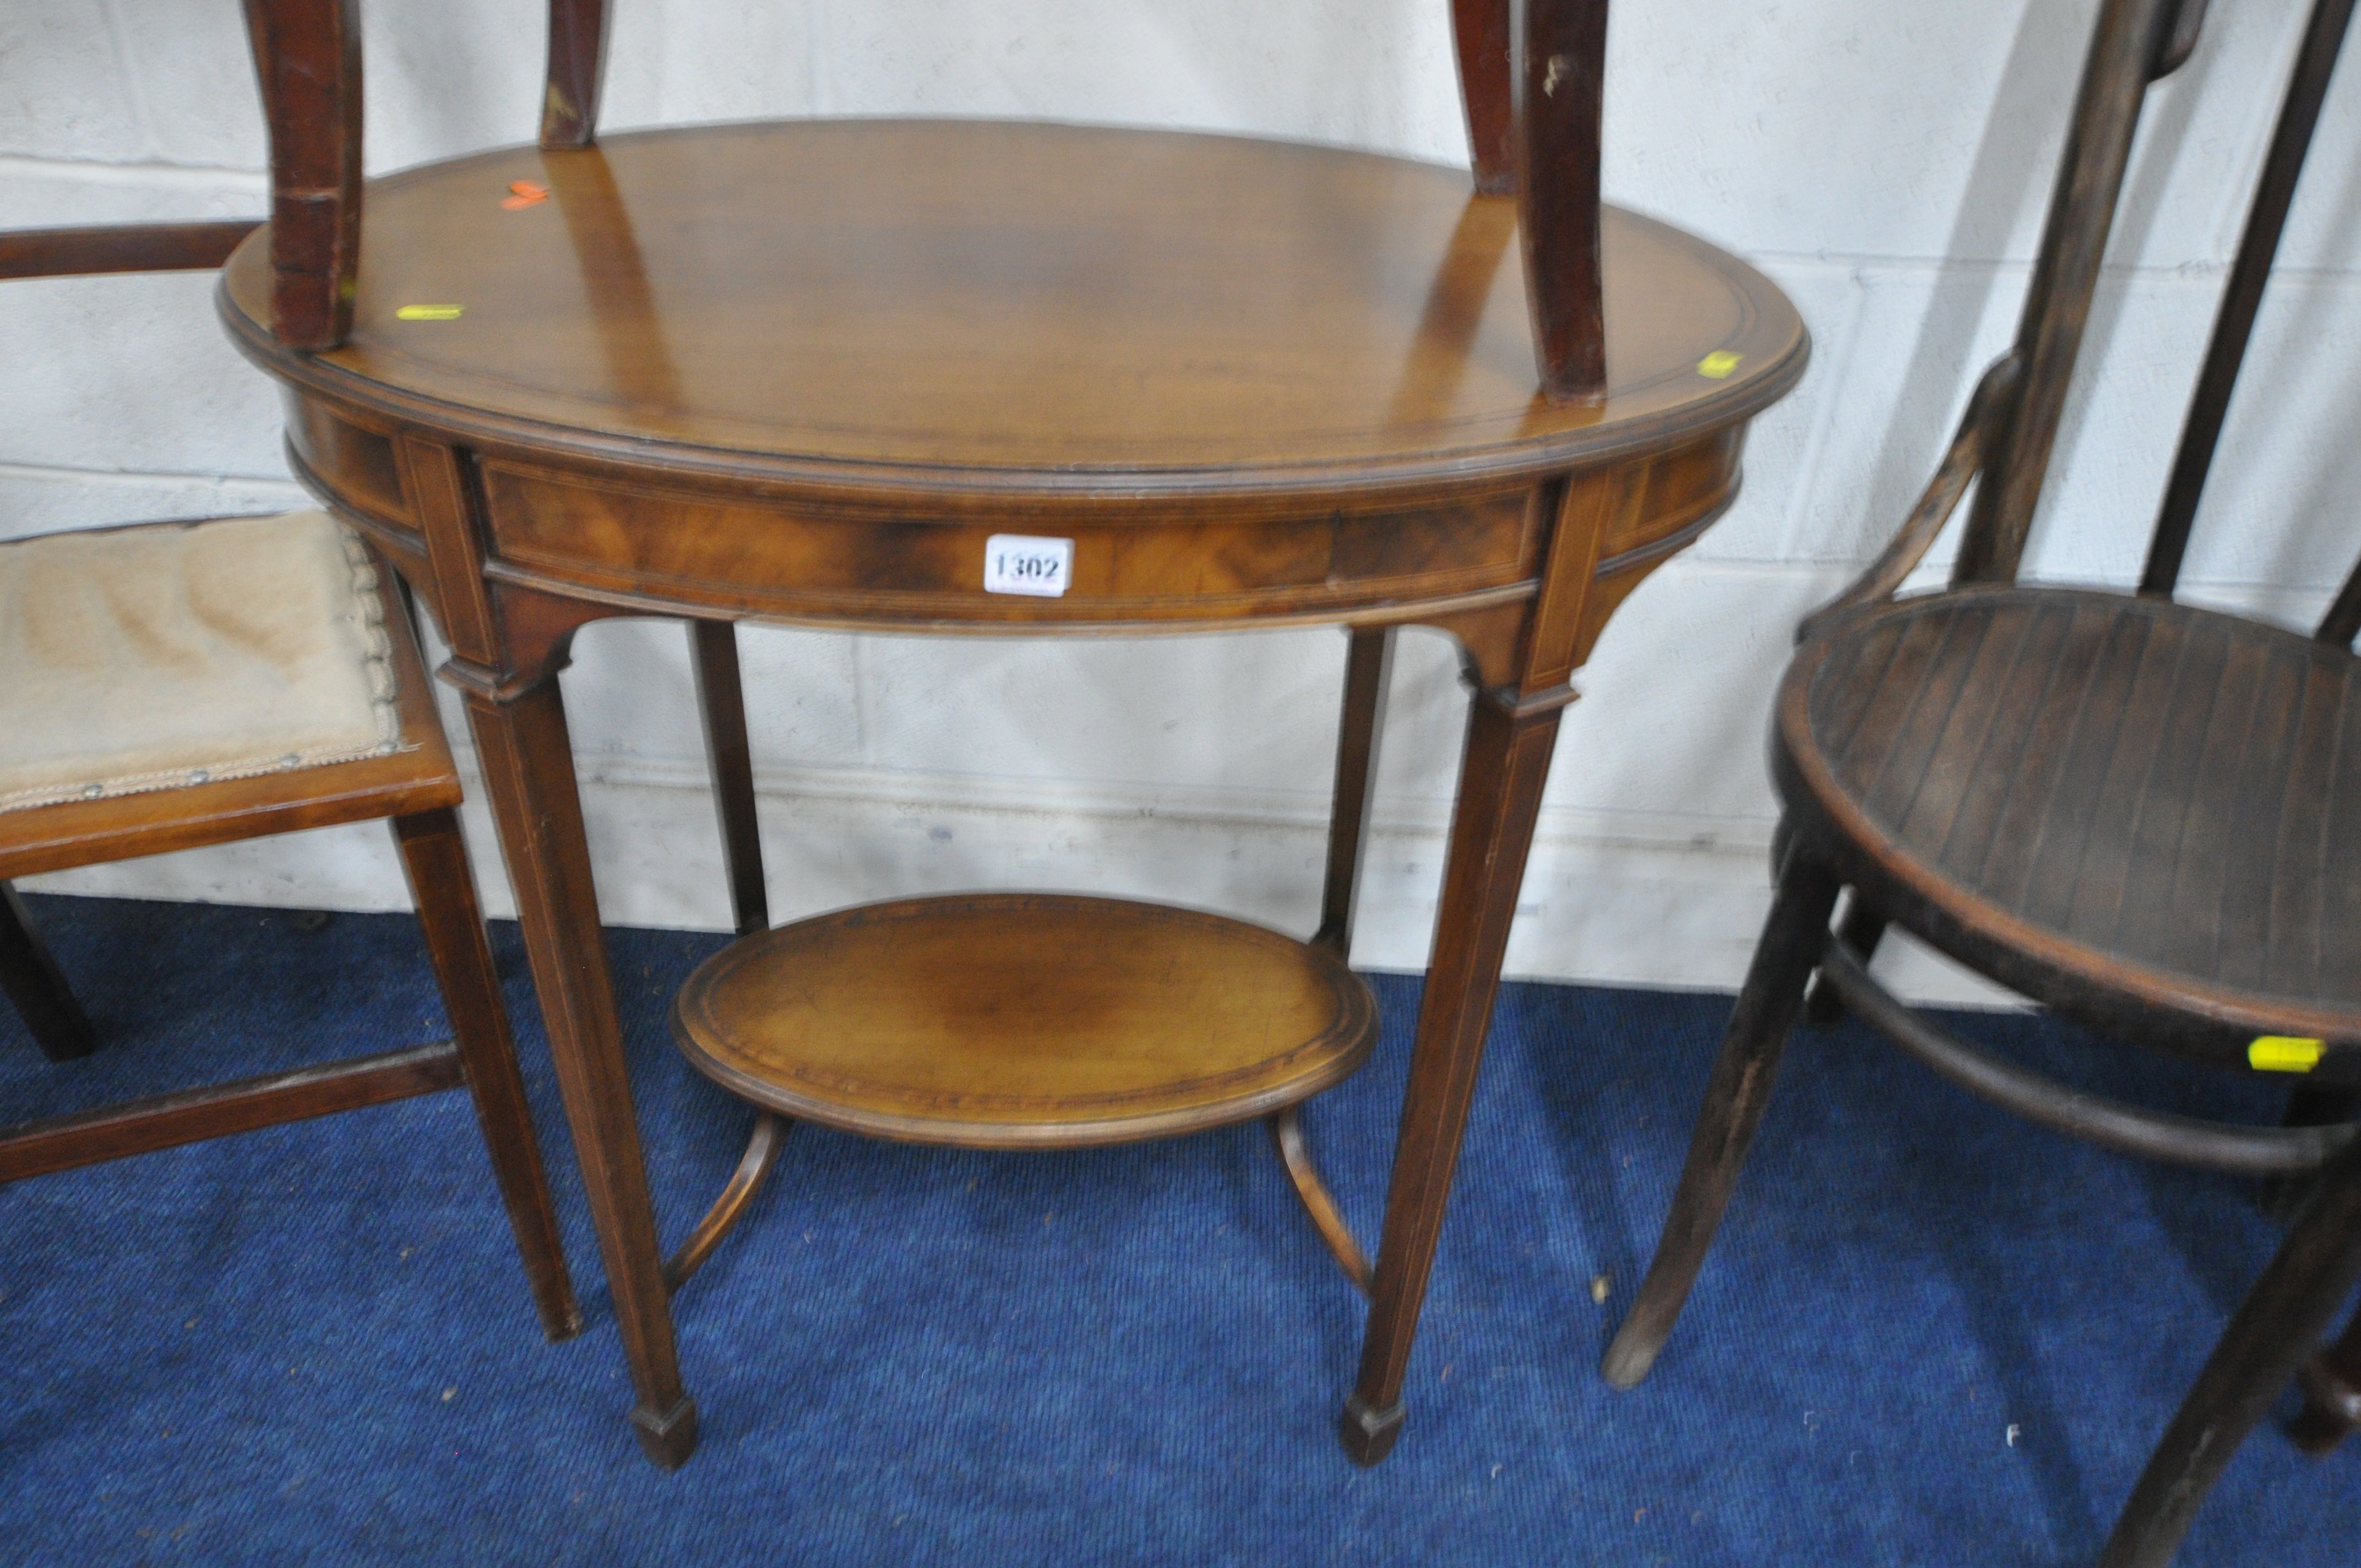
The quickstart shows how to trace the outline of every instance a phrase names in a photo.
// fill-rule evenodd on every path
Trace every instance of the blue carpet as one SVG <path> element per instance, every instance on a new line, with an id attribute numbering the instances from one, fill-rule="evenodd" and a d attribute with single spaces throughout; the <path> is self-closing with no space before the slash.
<path id="1" fill-rule="evenodd" d="M 1088 1155 L 1016 1157 L 914 1150 L 798 1128 L 759 1207 L 677 1303 L 685 1370 L 704 1413 L 701 1452 L 675 1476 L 646 1466 L 624 1425 L 629 1391 L 512 927 L 495 930 L 590 1327 L 565 1346 L 541 1342 L 464 1102 L 439 1096 L 0 1189 L 0 1561 L 494 1563 L 2061 1564 L 2090 1561 L 2146 1453 L 2276 1235 L 2238 1181 L 2138 1166 L 2034 1132 L 1953 1091 L 1853 1027 L 1801 1036 L 1720 1245 L 1654 1378 L 1619 1397 L 1593 1371 L 1662 1217 L 1728 998 L 1529 984 L 1506 991 L 1411 1380 L 1409 1429 L 1391 1462 L 1358 1472 L 1332 1435 L 1356 1363 L 1361 1310 L 1291 1201 L 1258 1127 Z M 335 916 L 315 928 L 285 913 L 51 898 L 35 902 L 108 1044 L 87 1064 L 49 1067 L 0 1007 L 0 1118 L 51 1113 L 120 1096 L 434 1037 L 443 1029 L 415 927 L 405 917 Z M 610 935 L 659 1211 L 676 1237 L 735 1162 L 748 1114 L 676 1061 L 664 1035 L 668 993 L 718 938 L 621 929 Z M 2361 1535 L 2356 1453 L 2308 1462 L 2271 1426 L 2240 1453 L 2182 1556 L 2188 1564 L 2352 1564 Z M 1312 1104 L 1306 1122 L 1349 1214 L 1373 1237 L 1418 985 L 1379 977 L 1387 1035 L 1369 1069 Z M 2020 1057 L 2196 1110 L 2219 1083 L 2025 1017 L 1961 1023 Z M 2241 1108 L 2259 1120 L 2279 1107 L 2254 1087 Z"/>

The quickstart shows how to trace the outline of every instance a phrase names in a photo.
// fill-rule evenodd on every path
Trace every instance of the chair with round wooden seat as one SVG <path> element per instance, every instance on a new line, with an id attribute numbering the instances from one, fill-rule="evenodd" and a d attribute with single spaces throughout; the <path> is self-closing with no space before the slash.
<path id="1" fill-rule="evenodd" d="M 1850 1010 L 1949 1080 L 2044 1125 L 2123 1151 L 2178 1163 L 2310 1182 L 2309 1200 L 2281 1249 L 2240 1306 L 2120 1514 L 2101 1561 L 2113 1568 L 2169 1562 L 2211 1484 L 2361 1279 L 2361 1143 L 2347 1115 L 2361 1080 L 2361 568 L 2345 582 L 2313 637 L 2171 600 L 2191 522 L 2353 0 L 2315 4 L 2192 405 L 2137 596 L 2015 583 L 2147 89 L 2193 45 L 2202 0 L 2107 0 L 2102 10 L 2017 343 L 1984 377 L 1933 482 L 1891 545 L 1851 588 L 1806 621 L 1777 700 L 1770 751 L 1783 807 L 1773 905 L 1715 1065 L 1677 1191 L 1644 1283 L 1603 1362 L 1609 1382 L 1629 1389 L 1653 1366 L 1697 1275 L 1765 1109 L 1783 1045 L 1800 1012 Z M 2303 1086 L 2284 1126 L 2261 1127 L 2163 1113 L 2077 1091 L 1957 1038 L 1900 1003 L 1868 974 L 1870 954 L 1891 924 L 2029 998 L 2103 1033 L 2238 1073 L 2280 1074 Z M 1975 499 L 1949 589 L 1894 598 L 1972 485 Z"/>
<path id="2" fill-rule="evenodd" d="M 2313 1083 L 2361 1081 L 2361 968 L 2351 961 L 2361 918 L 2361 763 L 2345 739 L 2361 731 L 2361 683 L 2349 648 L 2186 604 L 2067 589 L 1978 586 L 1854 615 L 1806 642 L 1782 686 L 1772 752 L 1792 834 L 1817 849 L 1866 907 L 1909 910 L 1909 927 L 2015 991 L 2094 1017 L 2110 1030 L 2224 1068 L 2302 1069 Z M 2276 1171 L 2315 1152 L 2318 1132 L 2282 1157 L 2257 1151 L 2235 1163 Z M 2274 1036 L 2322 1044 L 2257 1048 L 2256 1038 Z M 2182 1144 L 2166 1140 L 2149 1149 L 2170 1158 Z"/>

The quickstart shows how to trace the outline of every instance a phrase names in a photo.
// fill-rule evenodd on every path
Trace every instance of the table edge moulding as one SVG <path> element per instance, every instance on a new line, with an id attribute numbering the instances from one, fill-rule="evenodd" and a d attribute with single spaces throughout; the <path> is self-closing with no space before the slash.
<path id="1" fill-rule="evenodd" d="M 1103 1143 L 1260 1118 L 1323 1239 L 1371 1304 L 1359 1377 L 1342 1420 L 1347 1451 L 1375 1464 L 1400 1434 L 1409 1360 L 1561 709 L 1613 609 L 1735 499 L 1745 424 L 1801 378 L 1810 339 L 1785 296 L 1752 269 L 1664 225 L 1596 203 L 1597 0 L 1528 0 L 1528 25 L 1590 63 L 1571 94 L 1552 55 L 1543 109 L 1509 115 L 1506 4 L 1458 6 L 1479 172 L 1249 137 L 1002 122 L 807 121 L 589 137 L 605 7 L 558 0 L 544 143 L 358 181 L 357 47 L 346 0 L 248 0 L 273 135 L 275 219 L 230 257 L 216 300 L 235 342 L 286 389 L 291 462 L 305 485 L 383 551 L 440 621 L 475 735 L 638 1398 L 631 1417 L 649 1456 L 669 1468 L 694 1450 L 697 1415 L 678 1365 L 670 1299 L 746 1208 L 793 1117 L 908 1140 L 1009 1148 Z M 1350 630 L 1323 915 L 1307 942 L 1202 911 L 1005 892 L 875 905 L 766 930 L 742 715 L 709 730 L 741 938 L 692 977 L 675 1011 L 675 1038 L 693 1066 L 758 1107 L 754 1135 L 730 1185 L 669 1264 L 659 1254 L 557 676 L 579 626 L 622 614 L 692 620 L 702 693 L 737 698 L 732 620 L 958 633 L 1158 632 L 1326 622 Z M 1475 691 L 1409 1085 L 1374 1266 L 1312 1166 L 1297 1106 L 1362 1063 L 1377 1036 L 1374 1000 L 1345 965 L 1394 627 L 1410 623 L 1453 636 Z M 1010 533 L 1062 546 L 1050 591 L 987 591 L 985 553 Z M 1139 998 L 1092 985 L 1081 931 L 1121 929 Z M 1499 156 L 1515 125 L 1567 174 L 1521 182 Z M 898 989 L 868 982 L 906 938 L 940 970 Z"/>

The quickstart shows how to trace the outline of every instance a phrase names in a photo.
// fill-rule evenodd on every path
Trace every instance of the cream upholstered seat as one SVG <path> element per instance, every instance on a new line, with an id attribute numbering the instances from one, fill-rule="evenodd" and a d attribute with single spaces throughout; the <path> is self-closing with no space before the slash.
<path id="1" fill-rule="evenodd" d="M 0 1183 L 445 1090 L 469 1092 L 545 1332 L 566 1338 L 581 1326 L 456 811 L 463 794 L 412 630 L 367 550 L 327 515 L 309 512 L 153 524 L 0 543 L 0 992 L 51 1059 L 71 1062 L 102 1043 L 11 882 L 21 877 L 341 824 L 388 820 L 412 894 L 453 1037 L 136 1099 L 0 1128 Z"/>
<path id="2" fill-rule="evenodd" d="M 323 511 L 53 534 L 0 544 L 0 811 L 194 784 L 382 754 L 402 749 L 396 680 L 374 566 L 357 538 Z"/>

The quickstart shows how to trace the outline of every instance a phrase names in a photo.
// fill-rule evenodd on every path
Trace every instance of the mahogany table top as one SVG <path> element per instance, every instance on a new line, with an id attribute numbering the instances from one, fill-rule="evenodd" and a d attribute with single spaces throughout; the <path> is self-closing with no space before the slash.
<path id="1" fill-rule="evenodd" d="M 354 330 L 346 345 L 318 356 L 276 351 L 265 327 L 269 261 L 261 237 L 242 247 L 225 272 L 224 312 L 248 348 L 286 378 L 467 438 L 749 477 L 1104 492 L 1131 496 L 1506 477 L 1562 470 L 1735 424 L 1782 395 L 1800 374 L 1809 342 L 1793 306 L 1755 269 L 1665 225 L 1611 208 L 1605 218 L 1608 396 L 1555 405 L 1538 395 L 1511 200 L 1471 197 L 1466 171 L 1362 152 L 1212 135 L 1005 122 L 838 120 L 693 127 L 611 136 L 592 150 L 512 148 L 422 168 L 368 184 Z"/>

